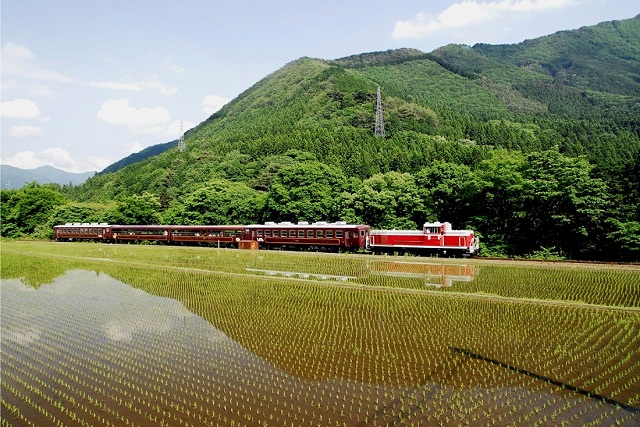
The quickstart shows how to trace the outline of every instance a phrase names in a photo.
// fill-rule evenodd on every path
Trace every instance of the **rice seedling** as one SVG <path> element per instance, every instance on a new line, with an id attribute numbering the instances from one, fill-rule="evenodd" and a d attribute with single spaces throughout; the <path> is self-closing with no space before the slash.
<path id="1" fill-rule="evenodd" d="M 445 261 L 440 268 L 433 260 L 299 253 L 262 252 L 153 246 L 65 245 L 10 242 L 2 244 L 2 369 L 0 379 L 3 425 L 310 425 L 427 425 L 639 423 L 640 391 L 640 311 L 638 304 L 640 270 L 546 265 L 502 266 L 479 261 Z M 470 272 L 471 280 L 452 281 L 452 287 L 425 286 L 436 270 Z M 404 271 L 418 276 L 377 275 L 372 272 L 371 261 L 404 263 Z M 305 273 L 292 275 L 266 275 L 265 271 Z M 344 277 L 348 280 L 324 279 L 320 277 Z"/>

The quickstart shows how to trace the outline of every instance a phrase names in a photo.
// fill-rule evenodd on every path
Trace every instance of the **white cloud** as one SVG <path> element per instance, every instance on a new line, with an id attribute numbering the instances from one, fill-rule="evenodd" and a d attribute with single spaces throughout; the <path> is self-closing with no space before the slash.
<path id="1" fill-rule="evenodd" d="M 174 75 L 178 76 L 182 76 L 186 71 L 186 70 L 183 66 L 178 63 L 175 62 L 173 58 L 167 58 L 164 63 L 165 65 Z"/>
<path id="2" fill-rule="evenodd" d="M 202 102 L 202 104 L 204 107 L 203 111 L 209 116 L 217 111 L 230 101 L 230 99 L 222 97 L 218 95 L 207 95 Z"/>
<path id="3" fill-rule="evenodd" d="M 127 153 L 130 154 L 136 153 L 139 152 L 145 148 L 139 141 L 134 141 L 128 149 L 127 148 Z"/>
<path id="4" fill-rule="evenodd" d="M 3 76 L 16 76 L 29 79 L 54 81 L 68 83 L 79 83 L 75 79 L 68 77 L 59 72 L 48 70 L 36 64 L 36 58 L 29 49 L 22 45 L 11 42 L 7 42 L 2 45 L 1 51 L 2 61 L 0 65 Z"/>
<path id="5" fill-rule="evenodd" d="M 165 133 L 166 136 L 175 138 L 179 138 L 181 134 L 184 134 L 188 130 L 196 126 L 196 124 L 192 122 L 184 120 L 174 120 L 168 127 Z"/>
<path id="6" fill-rule="evenodd" d="M 50 97 L 56 95 L 56 92 L 51 89 L 48 85 L 44 84 L 34 84 L 30 86 L 29 90 L 29 94 L 36 96 L 43 96 Z"/>
<path id="7" fill-rule="evenodd" d="M 131 91 L 135 91 L 152 90 L 164 96 L 174 96 L 177 92 L 177 88 L 164 85 L 163 83 L 150 81 L 130 82 L 101 81 L 103 82 L 89 82 L 89 86 L 111 89 Z"/>
<path id="8" fill-rule="evenodd" d="M 7 158 L 0 159 L 0 163 L 5 164 L 24 169 L 33 169 L 42 166 L 49 165 L 65 171 L 77 173 L 95 170 L 96 171 L 102 170 L 112 162 L 104 158 L 96 157 L 91 157 L 85 161 L 80 161 L 72 157 L 68 151 L 60 147 L 52 147 L 39 152 L 27 151 L 19 152 Z"/>
<path id="9" fill-rule="evenodd" d="M 22 59 L 22 60 L 34 58 L 34 56 L 30 50 L 23 45 L 11 42 L 6 42 L 2 44 L 1 53 L 3 60 L 10 59 Z"/>
<path id="10" fill-rule="evenodd" d="M 104 102 L 96 116 L 107 123 L 126 126 L 136 132 L 147 133 L 158 133 L 165 132 L 171 123 L 171 116 L 168 110 L 163 107 L 150 107 L 136 108 L 130 106 L 128 99 L 113 99 Z"/>
<path id="11" fill-rule="evenodd" d="M 60 147 L 55 147 L 46 149 L 41 153 L 53 164 L 58 165 L 62 165 L 66 167 L 70 167 L 74 166 L 75 162 L 70 153 L 64 149 Z"/>
<path id="12" fill-rule="evenodd" d="M 85 169 L 79 170 L 79 172 L 88 171 L 86 170 L 93 171 L 101 171 L 115 161 L 104 157 L 96 156 L 90 156 L 87 161 Z"/>
<path id="13" fill-rule="evenodd" d="M 23 45 L 11 42 L 7 42 L 2 45 L 1 55 L 3 60 L 0 64 L 3 77 L 10 76 L 35 80 L 42 80 L 66 83 L 111 89 L 134 91 L 141 91 L 148 90 L 153 91 L 163 96 L 172 96 L 176 94 L 178 89 L 153 80 L 147 81 L 116 82 L 112 81 L 86 82 L 70 77 L 56 71 L 49 70 L 39 64 L 36 57 L 28 48 Z"/>
<path id="14" fill-rule="evenodd" d="M 14 126 L 9 130 L 9 135 L 16 138 L 24 138 L 41 135 L 43 130 L 37 126 L 21 125 L 23 126 Z"/>
<path id="15" fill-rule="evenodd" d="M 22 98 L 18 98 L 12 101 L 2 102 L 0 107 L 1 115 L 4 117 L 27 119 L 39 118 L 41 114 L 36 103 L 30 100 Z"/>
<path id="16" fill-rule="evenodd" d="M 511 13 L 528 13 L 560 8 L 577 3 L 581 0 L 507 0 L 489 1 L 465 0 L 460 3 L 453 4 L 436 16 L 426 13 L 418 13 L 413 19 L 406 21 L 398 21 L 395 25 L 392 35 L 395 38 L 421 38 L 434 33 L 445 30 L 464 27 L 474 24 L 491 21 Z"/>
<path id="17" fill-rule="evenodd" d="M 37 157 L 33 151 L 22 151 L 24 152 L 19 152 L 7 158 L 3 158 L 1 162 L 3 164 L 5 164 L 19 168 L 26 169 L 32 169 L 48 164 L 45 160 Z"/>

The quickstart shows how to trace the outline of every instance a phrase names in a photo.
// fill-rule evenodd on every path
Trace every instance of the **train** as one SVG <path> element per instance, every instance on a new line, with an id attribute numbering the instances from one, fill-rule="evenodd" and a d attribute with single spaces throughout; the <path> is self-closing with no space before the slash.
<path id="1" fill-rule="evenodd" d="M 238 225 L 112 225 L 104 223 L 70 223 L 53 226 L 54 240 L 59 241 L 96 241 L 108 243 L 154 242 L 167 244 L 200 245 L 253 249 L 267 249 L 344 251 L 382 253 L 414 253 L 420 255 L 463 256 L 475 256 L 479 250 L 479 241 L 473 230 L 454 230 L 449 222 L 426 222 L 421 230 L 373 230 L 370 226 L 361 224 L 349 224 L 343 221 L 333 222 L 320 221 L 312 223 L 301 221 L 296 223 L 290 222 L 266 222 L 262 224 Z"/>

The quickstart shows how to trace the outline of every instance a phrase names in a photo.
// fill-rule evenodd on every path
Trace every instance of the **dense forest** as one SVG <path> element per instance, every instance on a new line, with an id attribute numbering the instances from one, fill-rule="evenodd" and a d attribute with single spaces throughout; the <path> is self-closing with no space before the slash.
<path id="1" fill-rule="evenodd" d="M 485 255 L 640 261 L 640 17 L 567 31 L 512 45 L 448 45 L 429 53 L 408 49 L 369 53 L 333 60 L 301 58 L 264 78 L 184 136 L 187 149 L 151 150 L 137 162 L 96 175 L 82 185 L 60 187 L 31 184 L 19 190 L 2 190 L 2 237 L 49 236 L 55 223 L 76 222 L 209 224 L 308 220 L 340 220 L 369 224 L 376 228 L 419 228 L 424 221 L 450 221 L 455 228 L 473 228 L 482 238 L 482 251 Z M 374 135 L 377 87 L 381 87 L 386 136 Z"/>

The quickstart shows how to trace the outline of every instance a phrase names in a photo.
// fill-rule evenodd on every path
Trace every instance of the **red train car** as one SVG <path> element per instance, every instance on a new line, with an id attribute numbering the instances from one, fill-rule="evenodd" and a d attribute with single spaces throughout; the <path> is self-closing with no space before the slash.
<path id="1" fill-rule="evenodd" d="M 355 225 L 340 221 L 332 223 L 322 221 L 310 224 L 306 222 L 300 222 L 296 224 L 289 222 L 268 222 L 261 224 L 248 225 L 244 227 L 242 240 L 250 240 L 257 241 L 262 248 L 303 248 L 336 250 L 340 249 L 353 251 L 366 248 L 370 227 L 366 225 Z"/>
<path id="2" fill-rule="evenodd" d="M 194 244 L 205 244 L 221 246 L 228 246 L 237 247 L 239 240 L 241 239 L 244 226 L 232 225 L 174 225 L 170 227 L 171 243 Z"/>
<path id="3" fill-rule="evenodd" d="M 370 230 L 369 248 L 375 252 L 398 252 L 403 251 L 419 253 L 436 253 L 444 255 L 462 255 L 466 256 L 475 255 L 479 249 L 479 241 L 474 235 L 473 230 L 453 230 L 450 223 L 433 222 L 435 223 L 425 223 L 422 230 Z"/>
<path id="4" fill-rule="evenodd" d="M 102 241 L 105 235 L 109 235 L 110 231 L 110 225 L 103 223 L 100 224 L 96 223 L 67 223 L 63 225 L 57 225 L 53 227 L 54 239 L 60 241 L 74 241 L 95 240 Z"/>

